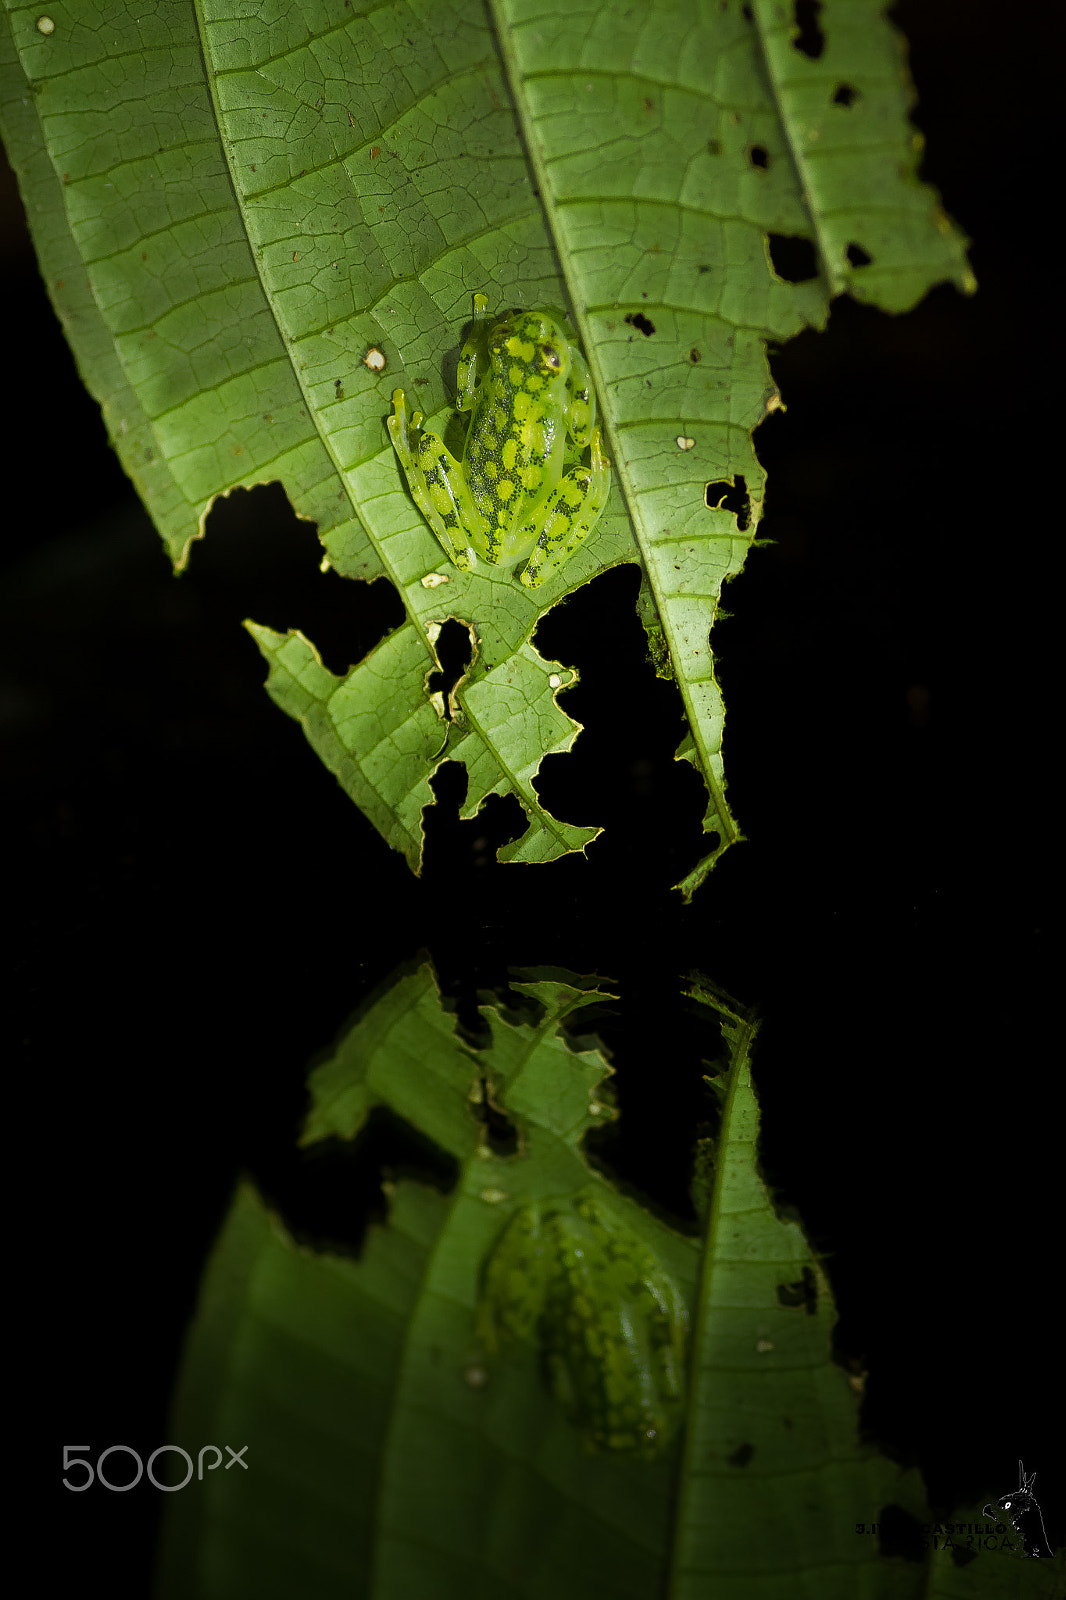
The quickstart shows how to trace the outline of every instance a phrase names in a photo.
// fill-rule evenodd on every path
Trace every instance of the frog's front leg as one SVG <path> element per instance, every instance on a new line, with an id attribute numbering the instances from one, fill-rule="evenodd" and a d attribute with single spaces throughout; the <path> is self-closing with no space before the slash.
<path id="1" fill-rule="evenodd" d="M 405 391 L 398 389 L 393 394 L 394 414 L 387 419 L 388 431 L 416 505 L 448 555 L 461 570 L 468 570 L 475 565 L 476 557 L 471 545 L 471 535 L 483 535 L 486 525 L 475 505 L 466 484 L 462 468 L 435 433 L 422 430 L 423 415 L 416 410 L 408 420 Z"/>
<path id="2" fill-rule="evenodd" d="M 522 584 L 530 588 L 538 586 L 570 556 L 594 529 L 606 505 L 610 488 L 610 465 L 601 448 L 599 428 L 594 428 L 591 437 L 591 465 L 574 468 L 564 476 L 549 497 L 541 515 L 541 533 L 520 577 Z"/>

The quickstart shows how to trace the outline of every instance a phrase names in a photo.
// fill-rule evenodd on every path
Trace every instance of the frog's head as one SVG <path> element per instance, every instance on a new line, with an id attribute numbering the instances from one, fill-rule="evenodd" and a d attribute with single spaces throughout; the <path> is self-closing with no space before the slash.
<path id="1" fill-rule="evenodd" d="M 498 320 L 491 331 L 488 347 L 492 361 L 502 367 L 517 362 L 546 381 L 565 380 L 571 364 L 570 343 L 563 329 L 553 316 L 544 311 L 512 310 Z"/>

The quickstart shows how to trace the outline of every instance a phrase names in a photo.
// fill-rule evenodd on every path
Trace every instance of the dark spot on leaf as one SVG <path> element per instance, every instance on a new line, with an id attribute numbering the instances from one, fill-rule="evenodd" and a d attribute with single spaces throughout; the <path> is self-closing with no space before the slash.
<path id="1" fill-rule="evenodd" d="M 698 363 L 701 359 L 701 353 L 697 348 L 693 347 L 689 353 L 689 359 L 693 364 Z"/>
<path id="2" fill-rule="evenodd" d="M 838 86 L 832 97 L 832 103 L 849 108 L 859 99 L 859 91 L 852 86 L 846 83 Z"/>
<path id="3" fill-rule="evenodd" d="M 846 248 L 845 255 L 850 265 L 854 268 L 862 268 L 871 264 L 872 258 L 859 244 L 852 242 Z"/>
<path id="4" fill-rule="evenodd" d="M 729 1465 L 738 1468 L 744 1468 L 748 1466 L 755 1453 L 755 1448 L 751 1443 L 745 1442 L 736 1448 L 727 1458 Z"/>
<path id="5" fill-rule="evenodd" d="M 749 151 L 749 159 L 752 165 L 761 169 L 767 169 L 770 163 L 770 157 L 764 146 L 757 145 L 751 147 Z"/>
<path id="6" fill-rule="evenodd" d="M 808 282 L 818 276 L 817 258 L 813 243 L 801 237 L 771 233 L 767 237 L 773 270 L 779 279 L 792 283 Z"/>
<path id="7" fill-rule="evenodd" d="M 722 148 L 721 141 L 715 138 L 708 141 L 708 153 L 715 156 L 721 153 Z"/>
<path id="8" fill-rule="evenodd" d="M 820 59 L 825 45 L 825 37 L 820 24 L 819 15 L 822 9 L 821 0 L 794 0 L 794 26 L 793 47 L 813 60 Z"/>
<path id="9" fill-rule="evenodd" d="M 726 480 L 707 483 L 705 491 L 705 502 L 708 508 L 730 511 L 736 516 L 738 531 L 745 531 L 750 525 L 750 498 L 747 491 L 745 477 L 738 473 L 733 481 Z"/>
<path id="10" fill-rule="evenodd" d="M 655 331 L 654 324 L 642 313 L 632 313 L 623 318 L 625 322 L 639 331 L 645 336 L 650 337 Z"/>
<path id="11" fill-rule="evenodd" d="M 753 14 L 751 5 L 746 3 L 741 6 L 741 13 L 745 20 L 751 23 L 753 19 Z"/>

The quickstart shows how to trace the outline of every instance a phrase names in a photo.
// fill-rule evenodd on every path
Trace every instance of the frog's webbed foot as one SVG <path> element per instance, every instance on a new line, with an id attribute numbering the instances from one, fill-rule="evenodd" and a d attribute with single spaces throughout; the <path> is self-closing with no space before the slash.
<path id="1" fill-rule="evenodd" d="M 387 420 L 389 435 L 407 480 L 410 491 L 417 507 L 451 560 L 463 571 L 475 566 L 476 557 L 470 545 L 470 534 L 480 529 L 482 521 L 464 481 L 461 467 L 436 434 L 422 429 L 423 414 L 415 410 L 408 419 L 405 391 L 398 389 L 393 392 L 393 413 Z"/>
<path id="2" fill-rule="evenodd" d="M 530 588 L 538 586 L 565 562 L 593 531 L 606 505 L 610 488 L 610 463 L 602 451 L 600 431 L 594 427 L 590 440 L 591 464 L 573 469 L 564 476 L 547 501 L 540 536 L 520 576 L 523 585 Z"/>

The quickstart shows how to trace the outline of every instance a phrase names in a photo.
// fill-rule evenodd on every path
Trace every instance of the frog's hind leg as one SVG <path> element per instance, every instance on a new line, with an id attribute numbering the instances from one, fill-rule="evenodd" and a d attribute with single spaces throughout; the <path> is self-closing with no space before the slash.
<path id="1" fill-rule="evenodd" d="M 460 569 L 468 570 L 476 564 L 476 557 L 470 543 L 471 534 L 482 531 L 484 523 L 466 486 L 461 467 L 436 434 L 422 429 L 423 415 L 415 410 L 408 420 L 405 391 L 398 389 L 393 393 L 394 414 L 387 419 L 388 431 L 416 505 L 447 554 Z"/>
<path id="2" fill-rule="evenodd" d="M 591 460 L 589 466 L 576 467 L 566 474 L 549 497 L 544 508 L 542 532 L 520 576 L 520 580 L 525 587 L 537 587 L 566 561 L 595 528 L 608 499 L 611 475 L 609 462 L 602 452 L 599 429 L 594 427 L 591 438 Z"/>

